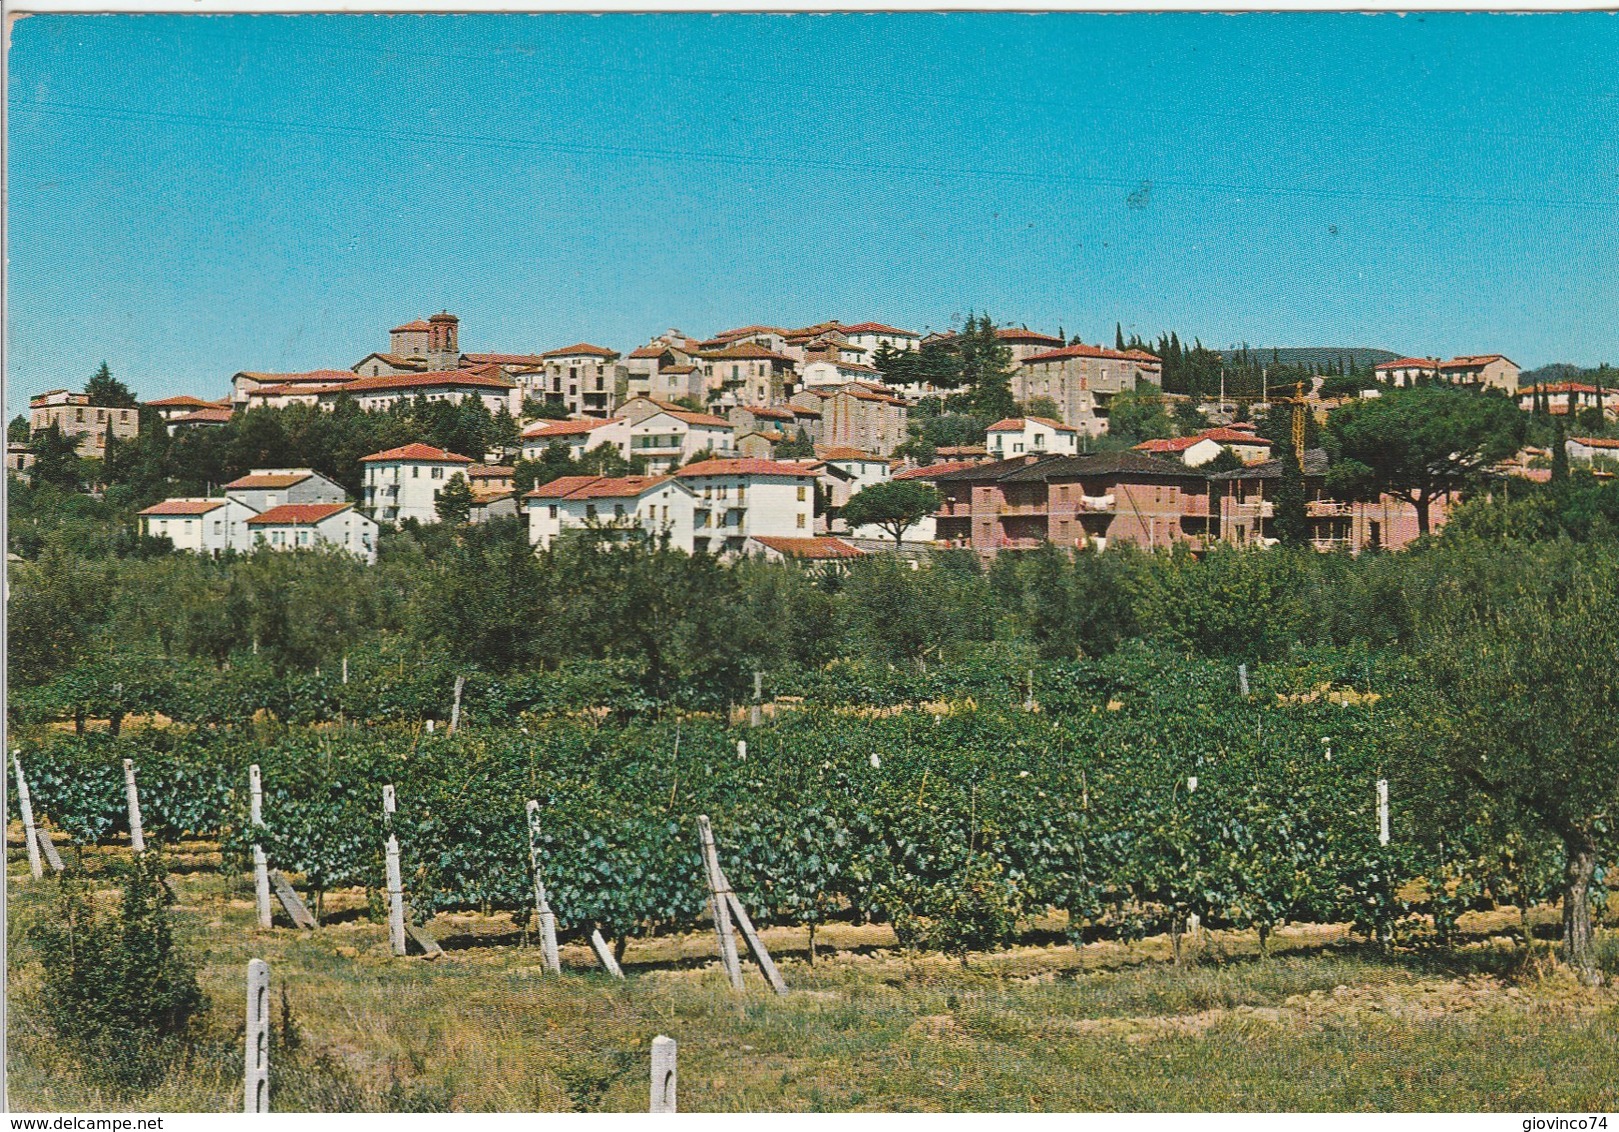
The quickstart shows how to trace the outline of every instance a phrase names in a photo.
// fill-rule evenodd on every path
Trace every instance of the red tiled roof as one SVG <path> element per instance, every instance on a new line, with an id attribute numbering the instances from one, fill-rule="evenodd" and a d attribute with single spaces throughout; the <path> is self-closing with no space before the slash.
<path id="1" fill-rule="evenodd" d="M 627 356 L 632 359 L 655 359 L 670 351 L 671 347 L 666 344 L 641 346 L 633 351 Z"/>
<path id="2" fill-rule="evenodd" d="M 1619 450 L 1619 439 L 1609 438 L 1576 437 L 1572 438 L 1573 442 L 1587 447 Z"/>
<path id="3" fill-rule="evenodd" d="M 573 491 L 566 497 L 573 499 L 615 498 L 630 498 L 637 497 L 670 480 L 670 476 L 650 476 L 632 475 L 622 477 L 600 478 Z"/>
<path id="4" fill-rule="evenodd" d="M 208 499 L 169 499 L 140 511 L 139 515 L 160 516 L 190 516 L 204 514 L 225 505 L 227 500 L 220 498 Z"/>
<path id="5" fill-rule="evenodd" d="M 191 423 L 226 423 L 233 417 L 233 410 L 228 408 L 216 407 L 211 406 L 186 413 L 173 418 L 170 423 L 174 424 Z"/>
<path id="6" fill-rule="evenodd" d="M 885 462 L 886 460 L 869 452 L 853 447 L 842 446 L 818 449 L 818 456 L 825 461 L 850 461 Z"/>
<path id="7" fill-rule="evenodd" d="M 668 367 L 661 371 L 666 374 L 687 374 L 697 371 L 696 365 L 685 364 Z"/>
<path id="8" fill-rule="evenodd" d="M 526 427 L 522 433 L 522 439 L 553 438 L 586 434 L 596 429 L 615 423 L 622 423 L 616 418 L 611 419 L 589 419 L 554 421 L 538 421 Z"/>
<path id="9" fill-rule="evenodd" d="M 1216 427 L 1201 431 L 1197 437 L 1213 440 L 1222 444 L 1231 444 L 1268 447 L 1272 447 L 1272 441 L 1247 429 Z"/>
<path id="10" fill-rule="evenodd" d="M 770 407 L 745 406 L 746 411 L 759 418 L 782 420 L 790 420 L 794 418 L 794 412 L 790 410 Z"/>
<path id="11" fill-rule="evenodd" d="M 779 328 L 758 324 L 719 332 L 702 344 L 731 342 L 738 339 L 760 334 L 777 334 L 785 337 L 789 332 Z"/>
<path id="12" fill-rule="evenodd" d="M 301 470 L 282 473 L 249 474 L 224 485 L 224 489 L 253 490 L 276 489 L 289 487 L 299 483 L 313 475 L 312 471 Z"/>
<path id="13" fill-rule="evenodd" d="M 838 330 L 845 335 L 860 334 L 885 334 L 909 337 L 918 337 L 914 332 L 872 322 L 867 322 L 853 325 L 836 326 Z"/>
<path id="14" fill-rule="evenodd" d="M 813 478 L 813 474 L 799 467 L 777 461 L 760 458 L 718 458 L 691 464 L 677 470 L 675 474 L 681 478 L 714 475 L 768 475 Z"/>
<path id="15" fill-rule="evenodd" d="M 1505 356 L 1497 354 L 1490 355 L 1458 356 L 1441 364 L 1440 369 L 1459 369 L 1481 367 L 1495 361 L 1502 361 L 1511 362 Z"/>
<path id="16" fill-rule="evenodd" d="M 795 360 L 786 356 L 769 350 L 758 343 L 749 341 L 728 346 L 721 350 L 710 352 L 706 352 L 702 355 L 705 359 L 722 360 L 772 360 L 794 365 Z"/>
<path id="17" fill-rule="evenodd" d="M 908 479 L 927 479 L 940 474 L 962 470 L 976 466 L 974 461 L 948 461 L 894 473 L 890 478 L 895 480 Z"/>
<path id="18" fill-rule="evenodd" d="M 278 396 L 314 396 L 346 390 L 350 386 L 344 382 L 335 384 L 285 384 L 261 385 L 249 392 L 247 397 L 261 399 Z"/>
<path id="19" fill-rule="evenodd" d="M 287 504 L 275 507 L 247 520 L 249 526 L 294 525 L 312 525 L 350 508 L 350 503 L 318 503 L 314 504 Z"/>
<path id="20" fill-rule="evenodd" d="M 609 358 L 615 358 L 619 356 L 617 352 L 606 348 L 582 342 L 566 347 L 547 351 L 540 356 L 545 359 L 573 356 L 581 356 L 585 355 Z"/>
<path id="21" fill-rule="evenodd" d="M 561 498 L 603 477 L 591 476 L 563 476 L 532 489 L 524 498 L 532 499 Z"/>
<path id="22" fill-rule="evenodd" d="M 383 462 L 404 461 L 468 464 L 476 463 L 470 458 L 418 442 L 413 443 L 361 457 L 361 462 Z"/>
<path id="23" fill-rule="evenodd" d="M 1058 421 L 1048 418 L 1031 416 L 1024 418 L 1009 418 L 998 421 L 988 427 L 985 432 L 1021 431 L 1026 427 L 1025 422 L 1032 421 L 1062 432 L 1076 433 L 1077 429 L 1065 425 Z"/>
<path id="24" fill-rule="evenodd" d="M 1564 393 L 1597 393 L 1597 387 L 1592 384 L 1566 381 L 1521 387 L 1517 393 L 1520 398 L 1537 392 L 1549 394 Z M 1610 397 L 1619 392 L 1614 386 L 1603 386 L 1604 397 Z"/>
<path id="25" fill-rule="evenodd" d="M 466 361 L 476 365 L 504 365 L 537 366 L 542 364 L 544 359 L 542 355 L 529 354 L 481 353 L 470 353 L 461 355 Z"/>
<path id="26" fill-rule="evenodd" d="M 475 485 L 472 488 L 474 505 L 483 506 L 509 498 L 514 497 L 515 493 L 514 489 L 508 488 L 480 487 Z"/>
<path id="27" fill-rule="evenodd" d="M 432 329 L 431 325 L 426 321 L 419 319 L 394 328 L 389 333 L 418 332 L 426 332 Z"/>
<path id="28" fill-rule="evenodd" d="M 730 427 L 730 422 L 720 417 L 711 414 L 694 412 L 681 409 L 664 409 L 660 411 L 690 425 Z"/>
<path id="29" fill-rule="evenodd" d="M 1380 363 L 1374 366 L 1374 370 L 1386 370 L 1420 368 L 1436 368 L 1439 364 L 1437 359 L 1406 357 Z"/>
<path id="30" fill-rule="evenodd" d="M 509 466 L 489 465 L 477 465 L 465 471 L 469 479 L 492 478 L 512 478 L 515 474 L 515 469 Z"/>
<path id="31" fill-rule="evenodd" d="M 1082 357 L 1159 362 L 1160 358 L 1147 352 L 1138 350 L 1120 351 L 1114 349 L 1084 344 L 1075 344 L 1063 348 L 1031 356 L 1024 360 L 1024 365 Z"/>
<path id="32" fill-rule="evenodd" d="M 839 538 L 831 537 L 806 537 L 802 538 L 754 535 L 752 540 L 787 557 L 809 559 L 842 559 L 864 557 L 865 552 Z"/>
<path id="33" fill-rule="evenodd" d="M 205 400 L 187 395 L 180 395 L 149 401 L 144 403 L 147 408 L 207 408 L 218 407 L 218 403 Z"/>
<path id="34" fill-rule="evenodd" d="M 1064 339 L 1024 328 L 1003 327 L 996 330 L 996 337 L 1006 341 L 1035 342 L 1052 344 L 1060 348 L 1064 345 Z"/>
<path id="35" fill-rule="evenodd" d="M 508 390 L 516 387 L 514 383 L 499 375 L 495 366 L 446 371 L 439 371 L 354 378 L 345 385 L 343 391 L 354 394 L 389 391 L 399 389 L 441 386 L 454 386 Z"/>
<path id="36" fill-rule="evenodd" d="M 359 380 L 356 374 L 348 370 L 317 370 L 299 373 L 276 373 L 252 371 L 240 371 L 234 376 L 243 377 L 265 384 L 283 385 L 317 383 L 346 383 Z"/>
<path id="37" fill-rule="evenodd" d="M 1200 435 L 1195 436 L 1150 439 L 1133 446 L 1134 450 L 1152 453 L 1182 453 L 1199 443 L 1206 438 Z"/>

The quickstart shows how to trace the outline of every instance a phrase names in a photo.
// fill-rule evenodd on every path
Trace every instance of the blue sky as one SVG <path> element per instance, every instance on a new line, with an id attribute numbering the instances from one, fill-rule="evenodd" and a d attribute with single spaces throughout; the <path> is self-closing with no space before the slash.
<path id="1" fill-rule="evenodd" d="M 1149 337 L 1169 328 L 1209 344 L 1364 345 L 1419 353 L 1504 352 L 1520 363 L 1619 361 L 1619 17 L 1429 15 L 1067 15 L 33 16 L 13 26 L 10 61 L 8 415 L 40 388 L 80 386 L 103 357 L 143 395 L 223 395 L 232 372 L 345 367 L 386 344 L 390 326 L 448 307 L 462 318 L 462 349 L 529 353 L 585 339 L 626 351 L 671 325 L 699 335 L 740 324 L 878 320 L 914 329 L 946 327 L 967 311 L 1109 341 L 1116 321 Z"/>

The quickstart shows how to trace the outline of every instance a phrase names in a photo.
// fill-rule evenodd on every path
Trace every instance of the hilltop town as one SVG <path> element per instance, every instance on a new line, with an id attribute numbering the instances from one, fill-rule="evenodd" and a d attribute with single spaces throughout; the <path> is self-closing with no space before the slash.
<path id="1" fill-rule="evenodd" d="M 69 445 L 81 462 L 71 476 L 94 493 L 148 431 L 205 454 L 208 437 L 246 429 L 255 416 L 316 412 L 405 422 L 389 434 L 402 442 L 351 457 L 345 484 L 334 452 L 304 451 L 305 467 L 251 467 L 196 494 L 170 495 L 139 509 L 140 534 L 200 554 L 330 545 L 375 562 L 381 530 L 402 524 L 522 518 L 537 549 L 571 527 L 638 529 L 687 551 L 835 562 L 890 545 L 900 550 L 969 549 L 984 557 L 1046 544 L 1097 551 L 1121 542 L 1149 548 L 1300 541 L 1320 549 L 1398 548 L 1443 523 L 1463 484 L 1452 478 L 1419 495 L 1392 481 L 1344 492 L 1320 436 L 1335 412 L 1398 391 L 1441 387 L 1516 406 L 1532 419 L 1557 420 L 1565 457 L 1603 471 L 1619 451 L 1607 425 L 1619 416 L 1619 381 L 1520 383 L 1520 367 L 1499 353 L 1431 359 L 1355 351 L 1311 366 L 1268 364 L 1263 351 L 1228 358 L 1168 336 L 1155 345 L 1118 335 L 1112 347 L 972 317 L 958 330 L 925 334 L 877 322 L 825 322 L 795 329 L 750 324 L 699 339 L 672 328 L 625 352 L 586 342 L 530 353 L 462 351 L 458 316 L 444 311 L 391 328 L 386 346 L 345 367 L 290 373 L 239 370 L 219 400 L 176 395 L 140 403 L 109 375 L 83 392 L 56 389 L 31 398 L 29 420 L 13 422 L 7 468 L 27 478 L 41 456 L 58 467 Z M 1545 479 L 1554 460 L 1546 446 L 1491 453 L 1491 471 Z M 470 421 L 471 443 L 433 443 L 432 413 Z M 1303 514 L 1277 516 L 1287 476 L 1296 474 Z"/>

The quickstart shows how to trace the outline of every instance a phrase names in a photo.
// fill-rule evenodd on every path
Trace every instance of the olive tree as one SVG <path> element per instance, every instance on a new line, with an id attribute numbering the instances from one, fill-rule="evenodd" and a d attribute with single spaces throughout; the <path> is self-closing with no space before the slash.
<path id="1" fill-rule="evenodd" d="M 1508 810 L 1524 829 L 1553 835 L 1563 846 L 1563 957 L 1587 983 L 1600 983 L 1591 910 L 1597 866 L 1616 849 L 1615 824 L 1619 819 L 1619 623 L 1619 553 L 1610 543 L 1582 547 L 1561 543 L 1512 553 L 1496 545 L 1464 548 L 1440 569 L 1422 597 L 1416 665 L 1422 689 L 1410 732 L 1414 759 L 1449 797 L 1462 802 L 1482 796 Z"/>

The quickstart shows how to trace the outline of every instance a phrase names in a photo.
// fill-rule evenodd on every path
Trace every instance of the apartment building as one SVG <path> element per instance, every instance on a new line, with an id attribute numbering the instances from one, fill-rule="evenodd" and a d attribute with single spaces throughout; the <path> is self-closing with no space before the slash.
<path id="1" fill-rule="evenodd" d="M 413 443 L 362 457 L 363 474 L 362 505 L 369 514 L 380 522 L 396 524 L 411 518 L 422 525 L 439 522 L 436 506 L 440 492 L 457 476 L 465 477 L 476 464 L 472 459 L 422 443 Z"/>
<path id="2" fill-rule="evenodd" d="M 1161 361 L 1156 356 L 1140 350 L 1121 351 L 1098 346 L 1077 344 L 1027 356 L 1014 372 L 1011 385 L 1014 398 L 1022 403 L 1035 398 L 1049 398 L 1057 407 L 1061 423 L 1093 437 L 1106 432 L 1109 401 L 1119 393 L 1144 387 L 1162 388 Z"/>
<path id="3" fill-rule="evenodd" d="M 562 406 L 570 415 L 603 419 L 611 417 L 623 394 L 618 351 L 583 342 L 543 353 L 544 366 L 525 375 L 524 395 L 553 406 Z M 627 387 L 627 370 L 623 381 Z"/>
<path id="4" fill-rule="evenodd" d="M 896 447 L 908 440 L 908 404 L 885 387 L 862 382 L 851 382 L 840 387 L 807 389 L 793 396 L 789 403 L 790 408 L 818 414 L 818 423 L 808 431 L 818 445 L 865 450 L 881 456 L 890 456 Z"/>
<path id="5" fill-rule="evenodd" d="M 813 535 L 814 487 L 816 473 L 811 469 L 778 461 L 740 458 L 706 460 L 680 469 L 674 474 L 695 499 L 690 550 L 718 554 L 741 554 L 747 539 L 756 535 L 798 537 Z"/>
<path id="6" fill-rule="evenodd" d="M 137 408 L 100 406 L 91 404 L 88 394 L 53 389 L 30 398 L 30 433 L 35 434 L 47 431 L 54 424 L 64 437 L 75 440 L 79 456 L 87 458 L 104 457 L 108 435 L 121 441 L 134 439 L 138 435 L 139 413 Z"/>

